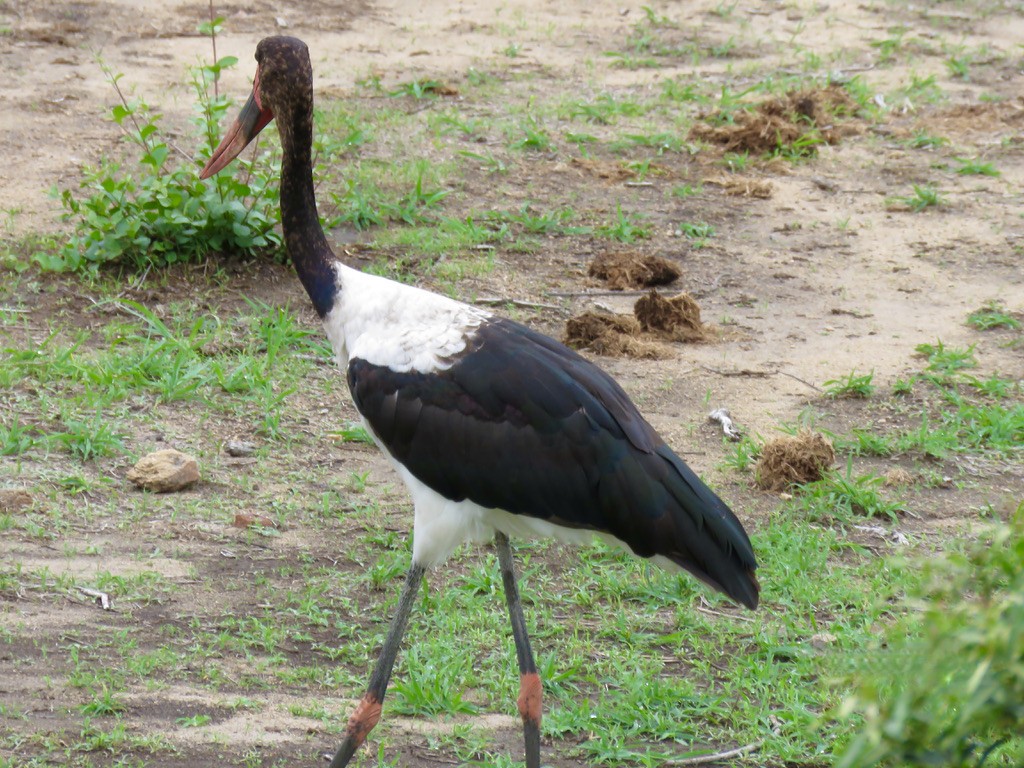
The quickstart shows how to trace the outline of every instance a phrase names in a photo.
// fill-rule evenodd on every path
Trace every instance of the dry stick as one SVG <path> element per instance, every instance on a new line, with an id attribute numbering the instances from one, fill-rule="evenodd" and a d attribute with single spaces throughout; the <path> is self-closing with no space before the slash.
<path id="1" fill-rule="evenodd" d="M 710 615 L 742 621 L 750 623 L 755 621 L 755 619 L 739 614 L 732 614 L 716 611 L 712 609 L 703 607 L 698 605 L 699 606 L 694 606 L 694 610 Z"/>
<path id="2" fill-rule="evenodd" d="M 211 34 L 213 59 L 214 67 L 217 63 L 216 34 L 214 29 L 215 15 L 213 0 L 209 0 L 209 14 Z M 219 71 L 215 70 L 214 83 L 213 82 L 215 98 L 219 97 Z"/>
<path id="3" fill-rule="evenodd" d="M 815 390 L 815 391 L 822 392 L 823 390 L 815 385 L 810 383 L 803 379 L 785 371 L 779 371 L 778 373 L 789 377 Z"/>
<path id="4" fill-rule="evenodd" d="M 729 758 L 736 757 L 758 750 L 764 744 L 764 738 L 757 741 L 731 750 L 718 753 L 697 756 L 676 761 L 667 761 L 662 765 L 669 766 L 686 766 L 706 764 Z"/>
<path id="5" fill-rule="evenodd" d="M 77 586 L 77 589 L 84 594 L 97 600 L 98 605 L 104 610 L 111 610 L 109 594 L 96 590 L 80 586 Z"/>
<path id="6" fill-rule="evenodd" d="M 481 297 L 474 300 L 475 304 L 490 306 L 498 306 L 508 304 L 522 308 L 527 308 L 546 309 L 558 311 L 564 311 L 565 308 L 555 305 L 533 302 L 525 300 L 496 297 Z"/>
<path id="7" fill-rule="evenodd" d="M 699 366 L 705 371 L 727 377 L 744 377 L 765 378 L 777 375 L 785 375 L 819 392 L 824 391 L 815 385 L 795 375 L 785 371 L 764 371 L 748 369 L 741 369 L 729 371 L 712 368 L 705 366 Z"/>
<path id="8" fill-rule="evenodd" d="M 644 296 L 650 293 L 650 289 L 630 291 L 616 290 L 574 291 L 546 291 L 546 295 L 554 297 L 567 298 L 609 296 L 621 296 L 625 297 Z M 686 292 L 680 289 L 672 291 L 663 291 L 662 296 L 671 297 L 679 295 Z"/>

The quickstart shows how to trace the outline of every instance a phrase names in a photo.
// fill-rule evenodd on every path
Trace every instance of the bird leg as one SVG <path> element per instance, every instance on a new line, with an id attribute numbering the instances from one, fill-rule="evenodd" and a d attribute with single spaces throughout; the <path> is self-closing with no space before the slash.
<path id="1" fill-rule="evenodd" d="M 516 580 L 512 553 L 508 537 L 500 531 L 495 537 L 501 571 L 517 654 L 517 659 L 521 677 L 518 707 L 523 722 L 526 764 L 528 768 L 540 768 L 540 724 L 542 709 L 542 685 L 536 667 L 530 644 Z"/>
<path id="2" fill-rule="evenodd" d="M 396 612 L 393 618 L 366 693 L 350 717 L 344 735 L 344 740 L 330 764 L 330 768 L 344 768 L 379 720 L 384 697 L 399 648 L 414 601 L 426 569 L 414 562 L 409 569 Z"/>

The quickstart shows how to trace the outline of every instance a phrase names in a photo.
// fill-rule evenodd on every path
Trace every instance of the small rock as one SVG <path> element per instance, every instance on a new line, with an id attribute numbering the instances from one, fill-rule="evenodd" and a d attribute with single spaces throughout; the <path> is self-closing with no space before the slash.
<path id="1" fill-rule="evenodd" d="M 127 477 L 129 481 L 141 488 L 159 493 L 172 492 L 182 490 L 192 485 L 200 479 L 198 464 L 195 458 L 174 449 L 164 449 L 146 455 L 128 472 Z"/>
<path id="2" fill-rule="evenodd" d="M 826 632 L 814 634 L 810 640 L 812 647 L 820 649 L 835 644 L 838 639 L 834 634 Z"/>
<path id="3" fill-rule="evenodd" d="M 914 481 L 914 477 L 911 473 L 904 469 L 899 467 L 895 467 L 888 470 L 883 477 L 883 482 L 886 487 L 899 487 L 911 485 Z"/>
<path id="4" fill-rule="evenodd" d="M 278 528 L 279 526 L 274 521 L 267 517 L 262 515 L 254 515 L 246 513 L 236 513 L 233 523 L 234 527 L 245 529 L 253 526 L 257 526 L 265 528 Z"/>
<path id="5" fill-rule="evenodd" d="M 28 507 L 32 504 L 32 496 L 26 489 L 20 488 L 11 488 L 7 489 L 0 489 L 0 512 L 7 513 L 16 513 Z"/>
<path id="6" fill-rule="evenodd" d="M 257 450 L 253 444 L 240 440 L 230 439 L 224 444 L 224 449 L 227 454 L 233 457 L 243 457 L 250 456 Z"/>

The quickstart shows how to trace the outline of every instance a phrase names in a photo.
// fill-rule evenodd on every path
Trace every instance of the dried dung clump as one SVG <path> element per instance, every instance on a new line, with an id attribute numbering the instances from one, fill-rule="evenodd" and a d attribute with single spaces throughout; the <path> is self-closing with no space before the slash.
<path id="1" fill-rule="evenodd" d="M 569 346 L 579 349 L 588 349 L 599 355 L 618 357 L 629 357 L 647 359 L 665 359 L 673 356 L 672 351 L 663 345 L 642 339 L 640 323 L 633 317 L 622 315 L 607 315 L 588 312 L 567 321 L 564 342 Z"/>
<path id="2" fill-rule="evenodd" d="M 635 178 L 636 173 L 620 163 L 612 163 L 593 158 L 581 157 L 575 157 L 570 160 L 572 165 L 592 176 L 609 181 L 620 181 Z"/>
<path id="3" fill-rule="evenodd" d="M 5 513 L 16 513 L 31 506 L 33 502 L 32 496 L 27 489 L 20 488 L 11 488 L 7 489 L 0 489 L 0 512 Z"/>
<path id="4" fill-rule="evenodd" d="M 695 300 L 686 293 L 667 299 L 653 290 L 634 304 L 634 316 L 600 314 L 589 312 L 568 320 L 564 343 L 578 349 L 586 348 L 600 355 L 655 359 L 666 359 L 675 355 L 671 349 L 650 338 L 681 342 L 694 342 L 706 340 L 706 330 L 700 318 L 700 310 Z"/>
<path id="5" fill-rule="evenodd" d="M 774 186 L 770 180 L 743 176 L 721 176 L 704 179 L 706 183 L 714 184 L 722 187 L 726 194 L 731 196 L 764 199 L 771 198 L 774 192 Z"/>
<path id="6" fill-rule="evenodd" d="M 680 276 L 681 270 L 677 264 L 660 256 L 643 254 L 633 251 L 605 252 L 597 257 L 591 262 L 588 272 L 590 276 L 603 280 L 613 290 L 644 288 L 669 284 Z"/>
<path id="7" fill-rule="evenodd" d="M 808 138 L 829 144 L 837 144 L 843 136 L 854 132 L 850 127 L 836 124 L 836 117 L 853 115 L 858 107 L 842 86 L 833 84 L 821 89 L 791 92 L 783 96 L 761 103 L 754 111 L 742 111 L 735 114 L 732 120 L 725 122 L 718 116 L 717 124 L 698 123 L 690 131 L 689 138 L 718 144 L 726 151 L 750 153 L 760 155 L 797 144 L 802 153 L 809 154 L 814 152 L 814 141 L 808 142 Z"/>
<path id="8" fill-rule="evenodd" d="M 896 467 L 887 471 L 883 476 L 884 485 L 887 487 L 902 487 L 911 485 L 914 481 L 914 476 L 904 468 Z"/>
<path id="9" fill-rule="evenodd" d="M 784 490 L 794 484 L 802 484 L 819 480 L 835 460 L 835 452 L 831 443 L 824 435 L 806 430 L 800 430 L 797 435 L 777 437 L 765 444 L 755 468 L 756 485 L 764 489 L 777 492 Z"/>
<path id="10" fill-rule="evenodd" d="M 703 324 L 700 317 L 700 308 L 696 301 L 688 294 L 683 294 L 667 299 L 653 290 L 648 294 L 638 299 L 634 306 L 634 313 L 642 330 L 653 333 L 673 341 L 686 342 L 703 341 L 706 336 Z"/>

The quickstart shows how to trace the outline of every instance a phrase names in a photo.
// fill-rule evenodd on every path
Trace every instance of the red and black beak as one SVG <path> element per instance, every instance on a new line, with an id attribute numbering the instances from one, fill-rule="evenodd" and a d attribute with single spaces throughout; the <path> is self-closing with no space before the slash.
<path id="1" fill-rule="evenodd" d="M 241 153 L 244 149 L 274 117 L 271 110 L 262 106 L 259 91 L 260 76 L 257 68 L 252 92 L 240 113 L 200 173 L 200 179 L 206 179 L 224 168 Z"/>

